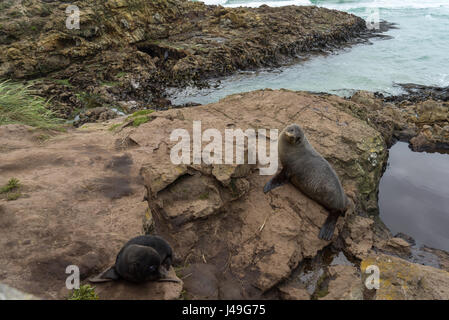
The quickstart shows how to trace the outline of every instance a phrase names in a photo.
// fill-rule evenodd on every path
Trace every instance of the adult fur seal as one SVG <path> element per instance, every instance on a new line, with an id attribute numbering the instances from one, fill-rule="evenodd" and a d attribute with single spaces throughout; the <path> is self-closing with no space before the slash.
<path id="1" fill-rule="evenodd" d="M 282 131 L 279 138 L 278 147 L 278 152 L 281 163 L 283 167 L 281 171 L 268 182 L 263 189 L 265 193 L 290 181 L 294 185 L 300 189 L 303 193 L 323 206 L 330 212 L 319 233 L 319 238 L 326 240 L 330 240 L 332 238 L 337 220 L 340 215 L 344 215 L 349 206 L 349 201 L 346 195 L 339 179 L 336 173 L 331 166 L 309 143 L 300 126 L 296 124 L 291 124 Z"/>
<path id="2" fill-rule="evenodd" d="M 103 282 L 117 280 L 121 278 L 131 282 L 139 283 L 149 281 L 174 282 L 179 282 L 179 280 L 165 278 L 165 273 L 161 268 L 162 265 L 167 271 L 172 263 L 173 252 L 169 244 L 163 238 L 156 236 L 150 236 L 146 235 L 136 237 L 128 241 L 122 248 L 118 254 L 116 260 L 115 265 L 108 269 L 98 276 L 88 280 L 91 282 Z"/>

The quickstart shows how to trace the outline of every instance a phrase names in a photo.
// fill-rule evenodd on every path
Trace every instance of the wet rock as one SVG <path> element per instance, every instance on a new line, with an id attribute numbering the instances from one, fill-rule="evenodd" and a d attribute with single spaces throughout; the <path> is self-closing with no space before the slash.
<path id="1" fill-rule="evenodd" d="M 409 94 L 411 100 L 406 100 L 395 97 L 384 97 L 382 94 L 359 91 L 354 94 L 349 101 L 344 103 L 337 101 L 336 106 L 349 112 L 359 118 L 364 120 L 380 132 L 389 146 L 398 140 L 410 142 L 410 146 L 414 151 L 441 152 L 446 152 L 449 148 L 449 104 L 443 100 L 432 99 L 432 96 L 428 96 L 424 99 L 413 99 L 413 95 Z M 337 100 L 334 96 L 330 98 Z"/>
<path id="2" fill-rule="evenodd" d="M 441 250 L 424 246 L 422 249 L 423 251 L 428 252 L 437 256 L 438 257 L 438 261 L 439 267 L 440 268 L 449 272 L 449 253 L 443 250 Z"/>
<path id="3" fill-rule="evenodd" d="M 410 236 L 401 232 L 395 235 L 395 238 L 400 238 L 404 240 L 410 244 L 412 246 L 416 245 L 416 241 Z"/>
<path id="4" fill-rule="evenodd" d="M 432 100 L 449 101 L 449 87 L 442 87 L 428 86 L 410 83 L 404 84 L 396 84 L 407 92 L 406 93 L 394 96 L 386 97 L 385 96 L 385 100 L 397 103 L 405 101 L 418 102 L 427 100 L 432 99 Z"/>
<path id="5" fill-rule="evenodd" d="M 118 115 L 116 112 L 105 107 L 98 107 L 91 109 L 81 113 L 79 116 L 79 120 L 74 121 L 74 126 L 78 127 L 85 123 L 92 122 L 104 122 L 108 120 L 116 118 Z"/>
<path id="6" fill-rule="evenodd" d="M 405 259 L 409 258 L 411 255 L 411 245 L 405 240 L 404 239 L 395 237 L 385 241 L 376 244 L 376 247 L 380 249 L 383 252 L 389 253 Z"/>

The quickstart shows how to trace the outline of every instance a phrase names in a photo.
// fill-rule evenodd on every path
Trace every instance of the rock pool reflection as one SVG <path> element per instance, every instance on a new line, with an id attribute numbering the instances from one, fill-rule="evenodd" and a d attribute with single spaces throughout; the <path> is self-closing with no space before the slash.
<path id="1" fill-rule="evenodd" d="M 402 232 L 412 236 L 416 241 L 418 246 L 424 245 L 449 251 L 449 154 L 411 152 L 406 143 L 397 142 L 390 150 L 388 166 L 380 182 L 379 200 L 380 214 L 381 218 L 393 233 Z"/>

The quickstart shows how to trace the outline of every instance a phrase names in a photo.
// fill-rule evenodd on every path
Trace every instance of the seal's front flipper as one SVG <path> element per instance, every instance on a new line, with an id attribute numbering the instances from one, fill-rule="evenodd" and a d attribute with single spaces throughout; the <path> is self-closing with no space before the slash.
<path id="1" fill-rule="evenodd" d="M 334 214 L 330 213 L 327 218 L 325 222 L 321 228 L 319 235 L 319 238 L 327 241 L 331 240 L 332 236 L 333 236 L 337 220 L 338 220 L 338 214 Z"/>
<path id="2" fill-rule="evenodd" d="M 116 271 L 114 266 L 113 266 L 108 269 L 95 277 L 89 279 L 90 282 L 95 283 L 107 282 L 117 280 L 120 278 Z"/>
<path id="3" fill-rule="evenodd" d="M 266 193 L 288 182 L 288 176 L 287 172 L 284 168 L 268 182 L 267 183 L 264 187 L 264 193 Z"/>

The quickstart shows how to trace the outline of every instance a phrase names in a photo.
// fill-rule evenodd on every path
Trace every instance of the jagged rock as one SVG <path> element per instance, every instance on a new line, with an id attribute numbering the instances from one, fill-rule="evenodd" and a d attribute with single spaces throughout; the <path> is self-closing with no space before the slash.
<path id="1" fill-rule="evenodd" d="M 348 219 L 343 235 L 346 250 L 353 256 L 359 259 L 361 259 L 367 255 L 370 251 L 373 245 L 374 238 L 373 237 L 373 229 L 372 227 L 374 223 L 372 219 L 355 215 L 351 215 Z"/>
<path id="2" fill-rule="evenodd" d="M 412 101 L 403 100 L 403 96 L 383 97 L 382 94 L 363 91 L 358 91 L 351 97 L 351 101 L 344 102 L 336 101 L 335 106 L 342 109 L 349 111 L 357 117 L 364 120 L 380 132 L 389 146 L 393 144 L 397 139 L 410 142 L 411 148 L 415 151 L 434 151 L 449 150 L 449 105 L 445 99 L 433 100 L 432 96 L 436 98 L 443 98 L 437 95 L 428 95 L 424 94 L 424 97 L 417 99 L 413 99 L 414 93 L 409 93 Z M 447 88 L 439 88 L 441 89 L 447 91 Z M 338 101 L 338 98 L 330 98 Z"/>
<path id="3" fill-rule="evenodd" d="M 108 120 L 116 118 L 119 115 L 115 112 L 105 107 L 98 107 L 91 109 L 84 112 L 79 115 L 79 120 L 74 121 L 74 126 L 80 126 L 85 123 L 92 122 L 104 122 Z"/>
<path id="4" fill-rule="evenodd" d="M 328 293 L 323 297 L 319 300 L 363 300 L 363 288 L 364 286 L 361 279 L 360 273 L 356 268 L 352 266 L 342 265 L 329 266 L 329 281 L 327 287 Z"/>
<path id="5" fill-rule="evenodd" d="M 439 261 L 438 262 L 440 268 L 449 272 L 449 253 L 443 250 L 432 248 L 425 246 L 422 249 L 423 251 L 431 253 L 437 256 Z"/>
<path id="6" fill-rule="evenodd" d="M 395 235 L 395 238 L 400 238 L 404 240 L 412 246 L 416 245 L 416 241 L 410 236 L 404 233 L 400 232 Z"/>
<path id="7" fill-rule="evenodd" d="M 74 110 L 85 107 L 91 108 L 90 103 L 98 98 L 101 107 L 116 106 L 118 101 L 135 101 L 142 109 L 149 104 L 153 107 L 166 107 L 171 104 L 165 97 L 166 87 L 181 87 L 195 83 L 204 86 L 204 79 L 233 73 L 240 69 L 245 69 L 280 65 L 300 56 L 322 52 L 359 42 L 370 34 L 363 19 L 347 13 L 310 6 L 302 6 L 247 8 L 224 8 L 220 6 L 209 6 L 199 1 L 173 0 L 93 1 L 89 0 L 57 1 L 45 2 L 37 0 L 30 0 L 25 4 L 17 1 L 3 0 L 0 15 L 0 50 L 5 53 L 0 56 L 0 78 L 30 79 L 41 78 L 34 86 L 42 95 L 53 98 L 53 108 L 63 117 L 75 117 Z M 71 18 L 64 12 L 69 5 L 76 5 L 80 9 L 81 28 L 68 29 L 65 22 Z"/>
<path id="8" fill-rule="evenodd" d="M 405 259 L 409 258 L 411 254 L 411 245 L 405 240 L 404 239 L 395 237 L 382 242 L 382 243 L 377 244 L 376 247 L 380 249 L 381 251 L 398 256 Z"/>
<path id="9" fill-rule="evenodd" d="M 382 255 L 373 255 L 368 257 L 361 262 L 361 270 L 363 275 L 369 265 L 373 265 L 378 266 L 380 273 L 380 285 L 375 297 L 376 300 L 445 300 L 449 299 L 449 273 L 446 271 L 423 265 L 411 263 L 405 260 L 398 258 L 381 254 Z"/>
<path id="10" fill-rule="evenodd" d="M 270 178 L 258 175 L 261 165 L 257 163 L 256 168 L 232 166 L 212 167 L 204 164 L 189 166 L 178 171 L 170 170 L 170 178 L 163 185 L 150 177 L 146 168 L 142 173 L 149 194 L 148 198 L 151 211 L 156 217 L 156 230 L 170 238 L 181 261 L 193 263 L 219 261 L 232 271 L 232 275 L 243 283 L 242 290 L 252 286 L 259 290 L 246 291 L 247 297 L 255 296 L 268 290 L 290 274 L 302 259 L 313 256 L 328 243 L 317 238 L 317 232 L 327 216 L 326 210 L 305 196 L 290 184 L 264 195 L 262 191 L 264 183 Z M 245 129 L 253 127 L 274 128 L 280 130 L 289 123 L 296 122 L 303 126 L 311 143 L 332 163 L 339 174 L 347 191 L 356 195 L 357 201 L 360 208 L 369 207 L 375 200 L 378 181 L 385 156 L 385 145 L 379 134 L 361 121 L 335 108 L 324 98 L 302 93 L 266 90 L 228 97 L 215 104 L 184 110 L 172 110 L 165 112 L 163 117 L 155 112 L 156 119 L 137 128 L 131 137 L 142 147 L 150 151 L 144 168 L 151 167 L 151 175 L 157 177 L 165 175 L 170 162 L 170 149 L 175 143 L 169 140 L 170 129 L 185 129 L 191 134 L 194 119 L 201 119 L 202 130 L 217 128 L 220 132 L 229 127 Z M 233 181 L 237 190 L 239 178 L 242 183 L 240 197 L 234 197 L 231 192 Z M 370 221 L 360 233 L 365 236 L 369 233 Z M 364 254 L 371 246 L 372 240 L 370 246 L 363 244 L 359 251 Z M 335 236 L 341 231 L 344 222 L 341 218 Z M 145 136 L 154 138 L 150 141 L 144 141 Z"/>

